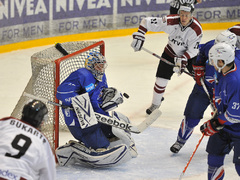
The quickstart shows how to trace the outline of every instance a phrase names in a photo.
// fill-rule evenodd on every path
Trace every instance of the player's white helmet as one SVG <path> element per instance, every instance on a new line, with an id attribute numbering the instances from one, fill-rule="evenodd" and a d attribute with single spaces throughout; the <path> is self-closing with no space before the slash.
<path id="1" fill-rule="evenodd" d="M 226 30 L 222 32 L 216 37 L 215 42 L 215 44 L 220 43 L 224 43 L 229 44 L 234 50 L 236 47 L 237 38 L 236 34 L 233 33 L 228 30 Z"/>
<path id="2" fill-rule="evenodd" d="M 179 9 L 178 12 L 179 15 L 180 11 L 184 11 L 193 13 L 194 9 L 194 5 L 193 4 L 185 3 L 183 4 L 181 4 Z"/>
<path id="3" fill-rule="evenodd" d="M 210 64 L 216 66 L 214 67 L 218 67 L 217 68 L 220 73 L 222 69 L 227 65 L 235 60 L 235 51 L 229 44 L 223 43 L 218 43 L 213 46 L 212 47 L 209 51 L 209 60 Z M 222 60 L 224 63 L 225 64 L 221 67 L 218 66 L 218 60 Z"/>
<path id="4" fill-rule="evenodd" d="M 102 78 L 105 72 L 106 66 L 107 68 L 107 63 L 105 58 L 101 53 L 94 51 L 90 53 L 89 54 L 86 60 L 85 61 L 85 68 L 91 71 L 93 75 L 98 81 L 102 81 Z"/>

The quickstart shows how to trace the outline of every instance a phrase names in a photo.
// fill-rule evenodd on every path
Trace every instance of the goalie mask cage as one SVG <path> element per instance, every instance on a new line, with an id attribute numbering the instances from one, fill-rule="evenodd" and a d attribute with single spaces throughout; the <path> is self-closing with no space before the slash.
<path id="1" fill-rule="evenodd" d="M 47 99 L 54 102 L 59 103 L 58 99 L 56 99 L 56 94 L 57 88 L 61 82 L 62 82 L 73 72 L 80 68 L 84 67 L 85 60 L 90 52 L 95 51 L 102 53 L 105 57 L 105 46 L 104 41 L 77 41 L 75 42 L 66 42 L 61 44 L 62 46 L 69 54 L 65 56 L 58 50 L 53 46 L 32 55 L 31 58 L 32 75 L 27 85 L 24 90 L 24 92 L 31 94 L 35 96 Z M 59 131 L 69 131 L 65 123 L 64 118 L 62 113 L 58 106 L 54 106 L 50 104 L 46 103 L 49 112 L 48 115 L 48 120 L 41 126 L 41 130 L 48 139 L 54 151 L 59 145 Z M 20 119 L 22 115 L 22 110 L 25 104 L 27 104 L 31 99 L 28 97 L 22 95 L 20 98 L 11 115 L 13 117 Z"/>

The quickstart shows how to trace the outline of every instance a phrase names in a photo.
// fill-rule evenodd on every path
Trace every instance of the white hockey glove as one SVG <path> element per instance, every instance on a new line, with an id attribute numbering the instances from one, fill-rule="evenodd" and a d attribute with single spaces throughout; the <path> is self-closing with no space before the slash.
<path id="1" fill-rule="evenodd" d="M 120 92 L 116 89 L 112 87 L 108 88 L 106 88 L 102 90 L 102 97 L 103 101 L 101 105 L 100 106 L 103 110 L 107 112 L 112 110 L 118 107 L 118 105 L 123 103 L 123 96 L 121 92 Z"/>
<path id="2" fill-rule="evenodd" d="M 188 62 L 187 58 L 181 57 L 175 57 L 174 60 L 176 67 L 173 68 L 173 71 L 179 75 L 177 76 L 180 76 L 186 67 Z"/>
<path id="3" fill-rule="evenodd" d="M 135 32 L 131 35 L 133 36 L 133 40 L 131 44 L 131 46 L 134 50 L 135 51 L 140 51 L 144 43 L 145 39 L 145 34 L 144 34 L 140 32 Z"/>

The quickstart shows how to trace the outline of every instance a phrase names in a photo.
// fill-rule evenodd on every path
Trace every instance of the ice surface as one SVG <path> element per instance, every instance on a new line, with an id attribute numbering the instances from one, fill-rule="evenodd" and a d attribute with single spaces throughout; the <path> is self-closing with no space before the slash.
<path id="1" fill-rule="evenodd" d="M 200 137 L 199 126 L 196 127 L 193 134 L 187 143 L 178 154 L 172 154 L 169 149 L 176 139 L 179 126 L 182 119 L 185 105 L 194 83 L 193 79 L 185 74 L 179 76 L 173 75 L 172 79 L 168 84 L 164 97 L 166 97 L 160 108 L 162 112 L 162 116 L 149 128 L 140 134 L 132 134 L 135 140 L 139 155 L 138 157 L 126 163 L 116 167 L 107 169 L 92 169 L 74 166 L 66 167 L 57 167 L 57 180 L 103 179 L 107 180 L 114 179 L 125 180 L 129 179 L 134 180 L 171 180 L 178 179 L 180 175 L 187 163 Z M 129 117 L 133 124 L 138 124 L 146 117 L 145 111 L 151 103 L 153 87 L 155 80 L 155 75 L 158 63 L 157 58 L 143 51 L 138 52 L 134 52 L 130 46 L 132 39 L 131 35 L 123 37 L 109 38 L 98 39 L 105 41 L 106 47 L 106 57 L 108 64 L 106 72 L 109 86 L 115 87 L 122 92 L 126 92 L 130 96 L 117 110 Z M 1 74 L 0 79 L 0 115 L 3 117 L 10 115 L 27 83 L 31 75 L 30 55 L 46 48 L 46 46 L 0 54 L 0 70 Z M 183 178 L 187 180 L 202 180 L 207 179 L 207 164 L 205 148 L 208 137 L 205 137 L 192 160 Z M 144 47 L 161 56 L 163 49 L 167 42 L 167 35 L 163 33 L 147 34 Z M 239 179 L 232 163 L 232 153 L 226 157 L 225 164 L 225 180 L 235 180 Z M 202 43 L 212 40 L 221 30 L 216 31 L 204 31 Z M 61 133 L 60 138 L 60 144 L 64 144 L 69 140 L 74 138 L 68 133 Z M 200 124 L 209 119 L 211 111 L 209 107 L 205 113 L 203 119 Z"/>

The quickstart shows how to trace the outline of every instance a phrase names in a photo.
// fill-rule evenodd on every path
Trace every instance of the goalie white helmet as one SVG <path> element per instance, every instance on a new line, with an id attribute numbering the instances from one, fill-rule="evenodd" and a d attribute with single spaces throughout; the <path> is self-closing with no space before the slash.
<path id="1" fill-rule="evenodd" d="M 228 44 L 224 43 L 218 43 L 213 46 L 212 47 L 209 51 L 209 60 L 210 64 L 215 66 L 218 70 L 220 73 L 225 66 L 234 61 L 235 57 L 235 52 L 233 48 Z M 224 62 L 224 65 L 220 67 L 218 64 L 218 61 L 221 60 Z"/>
<path id="2" fill-rule="evenodd" d="M 91 71 L 93 75 L 98 81 L 102 81 L 102 78 L 105 72 L 106 66 L 107 68 L 107 63 L 105 58 L 101 53 L 94 51 L 90 53 L 89 54 L 86 60 L 85 61 L 85 68 Z"/>
<path id="3" fill-rule="evenodd" d="M 222 32 L 216 37 L 215 42 L 215 44 L 220 43 L 224 43 L 228 44 L 234 49 L 236 48 L 237 38 L 236 34 L 233 33 L 228 30 L 226 30 Z"/>

